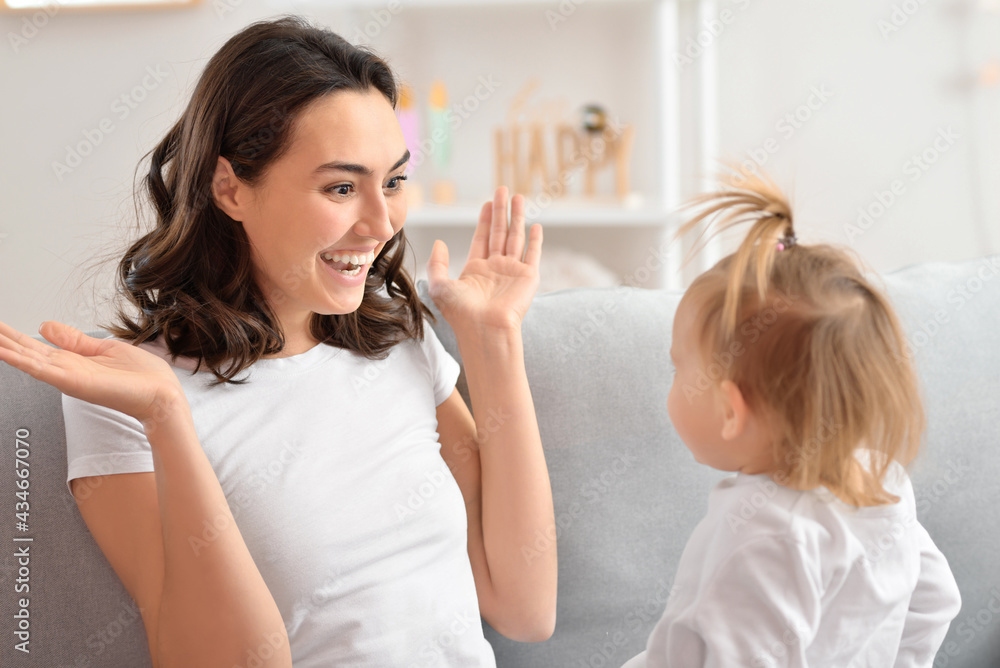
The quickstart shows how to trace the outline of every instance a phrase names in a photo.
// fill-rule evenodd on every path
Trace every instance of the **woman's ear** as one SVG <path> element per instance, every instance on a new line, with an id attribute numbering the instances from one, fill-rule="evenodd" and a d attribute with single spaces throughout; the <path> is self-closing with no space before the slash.
<path id="1" fill-rule="evenodd" d="M 213 199 L 217 207 L 235 221 L 242 222 L 244 218 L 244 214 L 249 192 L 248 186 L 237 177 L 230 163 L 226 158 L 219 156 L 212 180 L 212 191 Z"/>
<path id="2" fill-rule="evenodd" d="M 736 384 L 729 380 L 723 380 L 719 387 L 720 400 L 722 404 L 722 427 L 721 436 L 724 440 L 731 441 L 742 435 L 746 429 L 749 413 L 747 405 L 742 393 Z"/>

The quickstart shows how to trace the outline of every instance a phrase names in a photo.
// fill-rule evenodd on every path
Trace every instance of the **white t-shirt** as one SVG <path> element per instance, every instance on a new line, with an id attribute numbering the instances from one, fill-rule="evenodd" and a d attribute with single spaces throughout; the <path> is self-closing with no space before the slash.
<path id="1" fill-rule="evenodd" d="M 627 662 L 624 668 L 656 668 L 807 667 L 812 668 L 929 667 L 960 607 L 960 594 L 946 560 L 917 520 L 912 486 L 903 467 L 893 462 L 885 487 L 901 499 L 895 505 L 863 508 L 849 507 L 826 490 L 796 491 L 777 485 L 768 476 L 739 474 L 721 480 L 710 495 L 708 514 L 697 526 L 683 552 L 666 610 L 648 639 L 646 651 Z"/>
<path id="2" fill-rule="evenodd" d="M 495 668 L 494 653 L 483 635 L 477 597 L 467 549 L 467 519 L 462 493 L 440 454 L 435 408 L 452 393 L 459 371 L 458 363 L 446 352 L 428 323 L 423 340 L 408 340 L 394 346 L 386 359 L 379 361 L 324 344 L 292 357 L 260 360 L 240 375 L 247 384 L 209 386 L 215 376 L 203 370 L 192 376 L 193 360 L 179 357 L 174 368 L 189 401 L 200 442 L 218 478 L 244 540 L 283 617 L 296 668 L 328 668 L 332 666 L 459 666 Z M 154 470 L 150 447 L 140 423 L 122 413 L 63 396 L 70 480 L 78 477 Z M 191 541 L 193 550 L 211 539 L 212 528 L 206 525 L 205 534 Z M 141 346 L 170 361 L 161 342 Z"/>

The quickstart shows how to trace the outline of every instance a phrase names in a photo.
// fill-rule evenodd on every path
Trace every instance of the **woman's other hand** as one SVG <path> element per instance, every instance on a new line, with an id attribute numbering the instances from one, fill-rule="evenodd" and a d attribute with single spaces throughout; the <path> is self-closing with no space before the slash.
<path id="1" fill-rule="evenodd" d="M 45 321 L 40 328 L 41 335 L 59 348 L 48 346 L 0 322 L 0 360 L 58 389 L 65 394 L 127 414 L 142 422 L 147 431 L 169 413 L 168 409 L 184 396 L 179 381 L 168 364 L 156 355 L 122 341 L 90 337 L 73 327 L 54 321 Z"/>
<path id="2" fill-rule="evenodd" d="M 511 199 L 511 219 L 508 227 L 508 189 L 502 186 L 496 190 L 493 201 L 484 203 L 465 266 L 458 280 L 448 277 L 448 248 L 441 240 L 435 241 L 428 264 L 429 291 L 433 300 L 453 329 L 519 329 L 540 283 L 538 269 L 541 254 L 542 228 L 537 223 L 531 227 L 526 247 L 524 199 L 520 194 Z"/>

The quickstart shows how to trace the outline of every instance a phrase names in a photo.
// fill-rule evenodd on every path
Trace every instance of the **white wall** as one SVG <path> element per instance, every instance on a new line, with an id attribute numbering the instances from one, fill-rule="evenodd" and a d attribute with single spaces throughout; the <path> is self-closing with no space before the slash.
<path id="1" fill-rule="evenodd" d="M 720 0 L 718 8 L 732 7 L 736 17 L 718 37 L 719 63 L 720 148 L 728 158 L 742 161 L 772 138 L 777 149 L 765 164 L 792 193 L 805 238 L 853 245 L 876 270 L 887 271 L 917 262 L 969 258 L 1000 251 L 1000 81 L 988 87 L 975 80 L 991 60 L 1000 71 L 1000 3 L 926 0 L 856 0 L 834 3 L 811 0 Z M 803 108 L 798 129 L 782 119 L 809 101 L 814 87 L 831 93 L 825 102 L 813 97 L 814 110 Z M 880 199 L 891 203 L 880 216 L 859 220 L 859 207 L 879 214 Z M 936 162 L 921 167 L 914 158 L 925 153 Z M 951 133 L 949 141 L 937 137 Z"/>
<path id="2" fill-rule="evenodd" d="M 915 262 L 966 258 L 1000 250 L 1000 87 L 962 86 L 990 58 L 1000 58 L 1000 15 L 986 11 L 987 4 L 907 0 L 920 8 L 898 31 L 883 39 L 876 20 L 890 18 L 893 1 L 845 0 L 836 4 L 814 0 L 720 0 L 718 10 L 730 8 L 735 18 L 714 41 L 719 50 L 719 145 L 726 157 L 742 159 L 772 136 L 780 146 L 766 164 L 793 193 L 805 238 L 852 243 L 877 270 L 886 271 Z M 131 188 L 135 166 L 178 116 L 200 68 L 225 39 L 249 21 L 298 8 L 350 36 L 356 29 L 336 7 L 290 2 L 256 3 L 252 0 L 209 0 L 192 10 L 55 14 L 33 36 L 22 15 L 0 15 L 0 77 L 5 102 L 0 108 L 0 319 L 31 333 L 43 319 L 59 319 L 84 327 L 93 326 L 95 306 L 107 299 L 108 268 L 89 269 L 101 255 L 117 256 L 125 239 L 133 235 Z M 905 190 L 871 228 L 849 240 L 845 227 L 897 178 Z M 939 129 L 950 127 L 959 137 L 919 179 L 913 182 L 905 165 L 912 155 L 931 147 Z M 824 86 L 833 93 L 790 138 L 775 127 L 782 117 L 807 101 L 811 86 Z M 101 140 L 71 173 L 56 175 L 53 162 L 66 163 L 66 147 L 88 139 Z M 11 44 L 10 34 L 31 35 L 26 42 Z M 122 95 L 131 96 L 135 107 L 126 114 Z M 538 3 L 539 14 L 559 4 Z M 452 249 L 452 257 L 464 258 L 464 250 Z"/>

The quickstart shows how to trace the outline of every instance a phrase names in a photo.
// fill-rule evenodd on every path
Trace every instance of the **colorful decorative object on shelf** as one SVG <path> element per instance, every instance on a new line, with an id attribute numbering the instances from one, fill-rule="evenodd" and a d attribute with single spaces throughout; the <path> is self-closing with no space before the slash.
<path id="1" fill-rule="evenodd" d="M 417 109 L 413 89 L 407 84 L 402 84 L 400 90 L 399 103 L 396 111 L 396 115 L 401 128 L 406 146 L 412 155 L 416 155 L 420 142 L 420 115 Z M 407 167 L 406 174 L 411 174 L 415 165 L 411 162 Z"/>
<path id="2" fill-rule="evenodd" d="M 496 185 L 510 185 L 514 191 L 531 196 L 544 193 L 553 198 L 567 196 L 573 182 L 583 175 L 582 196 L 589 198 L 597 197 L 597 175 L 607 167 L 614 168 L 614 196 L 623 201 L 631 196 L 629 167 L 634 140 L 634 128 L 610 117 L 603 107 L 592 103 L 582 109 L 579 127 L 562 120 L 545 118 L 540 113 L 528 114 L 524 108 L 528 99 L 539 86 L 539 81 L 532 79 L 525 85 L 511 103 L 505 124 L 495 130 L 494 139 Z"/>
<path id="3" fill-rule="evenodd" d="M 406 176 L 411 176 L 416 167 L 418 160 L 414 158 L 420 154 L 421 128 L 421 118 L 417 108 L 414 91 L 408 84 L 402 84 L 400 91 L 400 95 L 396 113 L 404 138 L 405 144 L 411 155 L 411 159 L 405 171 Z M 404 188 L 409 208 L 417 208 L 423 203 L 422 185 L 411 178 Z"/>
<path id="4" fill-rule="evenodd" d="M 581 123 L 584 129 L 590 132 L 599 132 L 604 130 L 607 124 L 607 114 L 603 107 L 596 105 L 588 105 L 583 108 Z"/>
<path id="5" fill-rule="evenodd" d="M 436 80 L 432 85 L 428 102 L 428 136 L 434 138 L 435 146 L 431 155 L 436 174 L 431 189 L 431 200 L 438 204 L 454 204 L 456 197 L 454 184 L 448 177 L 448 171 L 451 161 L 452 137 L 452 129 L 447 108 L 448 96 L 445 84 L 440 80 Z"/>

